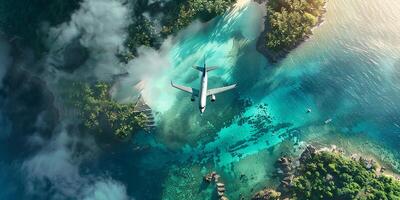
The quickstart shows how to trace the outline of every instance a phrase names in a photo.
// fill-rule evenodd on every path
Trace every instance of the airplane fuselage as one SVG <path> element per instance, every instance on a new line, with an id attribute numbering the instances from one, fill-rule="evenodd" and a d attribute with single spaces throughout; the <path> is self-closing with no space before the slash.
<path id="1" fill-rule="evenodd" d="M 236 84 L 231 85 L 227 86 L 209 89 L 208 88 L 208 72 L 218 68 L 214 66 L 208 67 L 206 65 L 204 61 L 204 67 L 194 66 L 193 68 L 201 72 L 200 84 L 200 88 L 197 89 L 195 88 L 174 84 L 171 80 L 171 86 L 180 90 L 191 94 L 192 95 L 191 100 L 191 101 L 195 101 L 196 97 L 198 98 L 199 102 L 198 106 L 199 106 L 200 113 L 204 113 L 204 112 L 206 108 L 207 97 L 210 96 L 212 102 L 216 101 L 216 95 L 235 88 Z"/>
<path id="2" fill-rule="evenodd" d="M 207 93 L 208 77 L 207 73 L 206 66 L 204 66 L 201 79 L 201 84 L 199 94 L 199 109 L 201 113 L 204 113 L 206 107 L 207 97 Z"/>

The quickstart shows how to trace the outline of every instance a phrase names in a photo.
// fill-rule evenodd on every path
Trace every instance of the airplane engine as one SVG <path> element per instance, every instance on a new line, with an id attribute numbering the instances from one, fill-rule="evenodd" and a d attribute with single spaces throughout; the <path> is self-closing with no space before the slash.
<path id="1" fill-rule="evenodd" d="M 191 98 L 192 103 L 193 102 L 195 101 L 195 97 L 193 95 Z"/>
<path id="2" fill-rule="evenodd" d="M 215 95 L 211 95 L 211 102 L 215 102 L 216 100 L 216 96 Z"/>

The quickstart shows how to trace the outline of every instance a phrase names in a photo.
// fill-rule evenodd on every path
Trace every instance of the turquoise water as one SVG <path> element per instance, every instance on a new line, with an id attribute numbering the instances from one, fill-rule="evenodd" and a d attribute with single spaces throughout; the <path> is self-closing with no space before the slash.
<path id="1" fill-rule="evenodd" d="M 376 5 L 376 10 L 371 10 L 369 3 L 355 1 L 345 8 L 341 8 L 343 1 L 329 2 L 326 23 L 316 30 L 312 38 L 290 53 L 287 58 L 276 64 L 270 64 L 255 48 L 257 37 L 262 29 L 262 6 L 252 2 L 237 12 L 232 12 L 201 27 L 191 27 L 175 41 L 166 54 L 170 62 L 165 74 L 157 78 L 151 86 L 144 89 L 146 95 L 156 88 L 164 92 L 160 94 L 147 96 L 149 104 L 157 111 L 161 113 L 159 121 L 161 126 L 158 134 L 171 140 L 180 139 L 175 146 L 185 145 L 187 141 L 193 145 L 206 135 L 216 136 L 216 139 L 207 145 L 211 147 L 214 142 L 234 143 L 251 135 L 251 129 L 247 124 L 237 125 L 238 118 L 257 114 L 256 107 L 261 104 L 268 104 L 268 115 L 273 117 L 273 124 L 288 123 L 290 127 L 299 129 L 308 126 L 323 125 L 325 120 L 332 119 L 332 123 L 326 126 L 333 126 L 341 130 L 351 130 L 368 134 L 381 140 L 388 136 L 387 144 L 395 148 L 400 144 L 389 138 L 398 137 L 396 132 L 399 106 L 395 104 L 399 98 L 397 69 L 399 52 L 399 32 L 390 29 L 399 28 L 395 15 L 383 16 L 378 11 L 382 5 Z M 219 65 L 220 69 L 210 73 L 210 81 L 213 86 L 235 82 L 239 85 L 237 91 L 218 96 L 215 104 L 209 103 L 207 112 L 203 117 L 198 116 L 197 107 L 189 101 L 189 96 L 173 89 L 169 85 L 170 80 L 195 87 L 198 85 L 197 72 L 190 68 L 194 65 L 202 65 L 204 55 L 207 60 L 207 65 Z M 253 106 L 247 107 L 237 102 L 244 99 L 250 99 Z M 395 4 L 383 10 L 389 10 L 388 15 L 397 11 L 393 7 L 399 6 Z M 260 151 L 269 145 L 257 145 Z M 280 139 L 268 138 L 273 144 Z M 307 108 L 311 108 L 313 113 L 305 114 Z M 221 118 L 226 119 L 228 123 L 222 124 Z M 372 17 L 364 13 L 371 13 Z M 248 147 L 254 149 L 253 145 Z"/>
<path id="2" fill-rule="evenodd" d="M 255 48 L 258 34 L 262 31 L 263 7 L 253 2 L 236 12 L 229 13 L 205 25 L 194 25 L 176 39 L 165 53 L 169 61 L 165 74 L 153 80 L 155 86 L 144 88 L 144 93 L 150 105 L 158 112 L 159 127 L 154 137 L 159 148 L 174 152 L 161 157 L 178 165 L 172 171 L 190 168 L 194 174 L 201 175 L 212 169 L 220 170 L 231 183 L 227 187 L 236 188 L 234 192 L 228 193 L 235 197 L 239 195 L 239 191 L 248 192 L 252 187 L 257 188 L 264 184 L 274 184 L 265 172 L 272 170 L 273 159 L 280 153 L 272 148 L 289 141 L 301 141 L 310 142 L 310 138 L 316 142 L 334 143 L 336 136 L 338 144 L 345 137 L 361 150 L 366 142 L 379 143 L 379 148 L 370 149 L 378 155 L 385 151 L 386 160 L 395 170 L 399 170 L 400 128 L 400 92 L 399 88 L 400 72 L 400 3 L 391 1 L 380 2 L 356 0 L 350 1 L 336 0 L 328 2 L 328 10 L 325 23 L 316 30 L 312 38 L 291 52 L 287 57 L 277 64 L 270 64 Z M 218 65 L 220 69 L 210 73 L 210 81 L 213 86 L 235 82 L 239 85 L 236 91 L 217 96 L 216 104 L 209 103 L 205 115 L 200 117 L 196 105 L 189 101 L 190 97 L 169 87 L 169 80 L 194 87 L 198 85 L 197 72 L 191 69 L 191 65 L 202 65 L 204 54 L 207 59 L 207 65 Z M 167 199 L 171 198 L 171 189 L 186 181 L 178 176 L 172 181 L 167 178 L 169 186 L 164 185 L 164 191 L 168 191 Z M 254 178 L 243 187 L 238 177 L 243 173 L 248 173 Z M 272 159 L 263 165 L 254 163 L 268 158 Z M 157 90 L 164 94 L 152 95 L 152 90 Z M 328 142 L 318 137 L 334 138 Z M 311 108 L 312 112 L 307 115 L 306 108 Z M 259 105 L 267 105 L 265 109 L 260 109 Z M 331 123 L 324 124 L 327 119 L 332 119 Z M 186 191 L 175 191 L 181 195 Z M 201 199 L 201 195 L 190 197 Z M 247 98 L 251 103 L 243 103 Z M 351 144 L 344 147 L 350 150 Z M 291 150 L 290 144 L 285 150 Z M 202 172 L 195 168 L 203 168 Z"/>

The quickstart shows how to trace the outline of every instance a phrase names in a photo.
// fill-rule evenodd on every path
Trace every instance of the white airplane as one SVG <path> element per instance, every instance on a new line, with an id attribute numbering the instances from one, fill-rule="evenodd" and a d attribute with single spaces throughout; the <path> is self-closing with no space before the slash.
<path id="1" fill-rule="evenodd" d="M 198 71 L 202 72 L 202 74 L 200 86 L 200 90 L 193 88 L 174 84 L 171 80 L 171 84 L 173 88 L 174 87 L 178 89 L 189 93 L 192 94 L 191 101 L 195 101 L 195 97 L 199 97 L 199 107 L 200 113 L 204 113 L 206 106 L 207 97 L 211 95 L 211 102 L 213 102 L 217 99 L 215 95 L 235 88 L 236 84 L 231 85 L 229 86 L 211 89 L 207 89 L 208 78 L 207 73 L 208 72 L 213 70 L 217 68 L 218 67 L 206 67 L 206 65 L 204 62 L 204 67 L 194 66 L 193 68 L 198 70 Z"/>

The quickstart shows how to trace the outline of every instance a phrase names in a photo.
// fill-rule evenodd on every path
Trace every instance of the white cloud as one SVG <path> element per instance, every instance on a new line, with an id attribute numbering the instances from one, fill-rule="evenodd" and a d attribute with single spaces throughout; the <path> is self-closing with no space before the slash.
<path id="1" fill-rule="evenodd" d="M 102 180 L 97 182 L 93 185 L 87 188 L 86 188 L 84 200 L 128 200 L 129 198 L 126 193 L 126 189 L 125 186 L 118 182 L 111 180 Z"/>
<path id="2" fill-rule="evenodd" d="M 121 200 L 125 200 L 129 199 L 124 185 L 110 178 L 96 177 L 92 175 L 83 175 L 79 172 L 82 161 L 95 158 L 97 150 L 96 145 L 92 139 L 83 137 L 78 137 L 68 133 L 64 128 L 49 143 L 43 147 L 41 151 L 23 163 L 21 168 L 25 178 L 28 195 L 32 195 L 42 197 L 49 199 L 88 199 L 105 200 L 110 199 Z M 80 150 L 78 152 L 78 145 Z"/>
<path id="3" fill-rule="evenodd" d="M 76 193 L 85 182 L 85 180 L 80 175 L 78 166 L 80 161 L 73 158 L 72 154 L 77 144 L 77 140 L 69 136 L 67 132 L 63 130 L 46 146 L 36 155 L 23 163 L 22 168 L 26 175 L 28 192 L 32 194 L 42 193 L 48 185 L 46 184 L 50 183 L 52 191 L 56 191 L 57 195 L 69 197 L 76 195 Z M 71 149 L 67 147 L 71 145 Z"/>
<path id="4" fill-rule="evenodd" d="M 193 72 L 192 68 L 188 65 L 184 65 L 190 60 L 192 62 L 198 58 L 195 54 L 181 60 L 182 64 L 180 69 L 176 66 L 172 67 L 173 63 L 177 63 L 172 59 L 182 59 L 174 54 L 174 45 L 176 41 L 181 41 L 199 31 L 205 25 L 196 20 L 189 26 L 183 30 L 175 37 L 170 37 L 164 41 L 160 49 L 157 50 L 152 48 L 142 46 L 138 48 L 138 57 L 129 62 L 127 66 L 128 75 L 121 79 L 115 85 L 113 95 L 115 99 L 121 102 L 127 102 L 136 100 L 138 90 L 133 87 L 140 82 L 140 90 L 146 102 L 154 110 L 160 112 L 166 111 L 172 106 L 175 101 L 177 91 L 170 86 L 170 81 L 179 78 L 185 78 L 184 74 Z"/>
<path id="5" fill-rule="evenodd" d="M 108 79 L 112 75 L 120 73 L 122 67 L 115 55 L 123 48 L 123 44 L 127 36 L 127 28 L 130 22 L 130 12 L 129 5 L 123 0 L 84 0 L 79 10 L 72 14 L 71 20 L 56 27 L 50 28 L 50 32 L 48 42 L 51 49 L 49 63 L 61 65 L 65 63 L 64 51 L 66 47 L 78 39 L 80 45 L 89 51 L 89 57 L 85 64 L 85 68 L 80 68 L 80 70 L 74 74 L 82 76 L 94 74 L 98 79 Z"/>
<path id="6" fill-rule="evenodd" d="M 81 163 L 91 161 L 96 158 L 98 151 L 96 143 L 91 136 L 85 136 L 67 131 L 66 119 L 63 119 L 63 123 L 50 140 L 43 138 L 38 134 L 28 138 L 30 145 L 43 146 L 39 152 L 22 163 L 21 169 L 28 195 L 50 199 L 128 199 L 125 186 L 111 178 L 103 178 L 101 171 L 99 177 L 92 173 L 85 175 L 81 173 Z M 122 72 L 124 65 L 120 64 L 116 55 L 123 46 L 127 33 L 126 29 L 130 22 L 130 9 L 126 0 L 84 0 L 78 10 L 72 14 L 70 20 L 56 27 L 49 28 L 48 44 L 50 51 L 45 63 L 49 66 L 63 67 L 69 59 L 77 59 L 73 57 L 66 57 L 66 49 L 73 44 L 78 43 L 79 47 L 88 50 L 88 59 L 70 76 L 75 79 L 93 77 L 103 80 L 108 80 L 114 75 Z M 42 76 L 50 87 L 58 83 L 58 77 L 67 75 L 53 67 L 49 67 L 47 73 Z M 39 120 L 35 123 L 39 127 L 46 126 Z M 57 90 L 53 91 L 57 94 Z"/>

